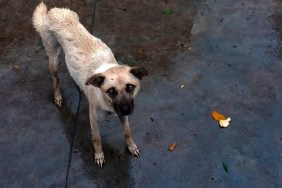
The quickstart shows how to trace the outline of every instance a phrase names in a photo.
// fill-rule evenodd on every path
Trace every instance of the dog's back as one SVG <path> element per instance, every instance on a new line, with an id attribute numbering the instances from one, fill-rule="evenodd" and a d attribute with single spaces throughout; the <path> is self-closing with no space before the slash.
<path id="1" fill-rule="evenodd" d="M 65 53 L 65 60 L 71 75 L 77 83 L 83 89 L 86 78 L 102 65 L 107 64 L 117 64 L 116 60 L 113 54 L 106 44 L 105 44 L 99 39 L 91 35 L 83 26 L 79 21 L 78 15 L 74 12 L 68 9 L 64 8 L 53 8 L 48 11 L 46 6 L 42 1 L 36 8 L 33 14 L 33 24 L 36 30 L 40 35 L 42 37 L 43 43 L 48 54 L 49 47 L 50 48 L 57 46 L 55 43 L 59 42 L 63 49 Z"/>

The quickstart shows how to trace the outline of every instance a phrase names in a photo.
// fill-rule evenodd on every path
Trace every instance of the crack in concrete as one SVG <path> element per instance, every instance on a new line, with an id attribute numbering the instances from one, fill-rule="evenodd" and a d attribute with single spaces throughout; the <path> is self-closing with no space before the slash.
<path id="1" fill-rule="evenodd" d="M 79 98 L 78 105 L 75 115 L 75 121 L 74 126 L 75 124 L 72 136 L 72 140 L 71 141 L 69 157 L 67 171 L 66 173 L 65 186 L 63 187 L 67 188 L 68 178 L 69 172 L 71 165 L 72 158 L 72 154 L 74 143 L 76 133 L 78 118 L 80 108 L 81 98 L 81 92 L 79 92 Z M 93 12 L 93 16 L 91 28 L 91 34 L 93 33 L 93 29 L 95 20 L 95 15 L 97 4 L 98 1 L 96 0 L 94 2 Z"/>
<path id="2" fill-rule="evenodd" d="M 67 170 L 66 174 L 65 185 L 64 187 L 66 188 L 67 186 L 68 180 L 69 170 L 71 165 L 72 155 L 73 148 L 74 144 L 74 141 L 76 133 L 77 126 L 78 116 L 80 108 L 81 97 L 81 93 L 79 91 L 79 95 L 78 106 L 75 114 L 76 114 L 74 122 L 74 128 L 71 141 L 70 150 L 68 164 Z"/>

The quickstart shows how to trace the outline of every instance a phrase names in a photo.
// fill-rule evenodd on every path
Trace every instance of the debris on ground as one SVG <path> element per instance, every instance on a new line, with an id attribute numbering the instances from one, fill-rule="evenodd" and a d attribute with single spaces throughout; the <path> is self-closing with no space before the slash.
<path id="1" fill-rule="evenodd" d="M 226 163 L 222 161 L 222 165 L 224 170 L 225 170 L 226 173 L 228 173 L 228 167 Z"/>
<path id="2" fill-rule="evenodd" d="M 20 68 L 21 67 L 17 64 L 15 64 L 14 67 L 15 70 L 19 70 Z"/>
<path id="3" fill-rule="evenodd" d="M 175 149 L 176 145 L 176 143 L 174 143 L 170 145 L 169 150 L 169 151 L 173 151 Z"/>
<path id="4" fill-rule="evenodd" d="M 181 85 L 180 88 L 183 88 L 184 86 L 185 85 Z"/>
<path id="5" fill-rule="evenodd" d="M 214 120 L 218 121 L 226 119 L 224 115 L 221 114 L 216 111 L 212 111 L 212 116 L 214 119 Z"/>
<path id="6" fill-rule="evenodd" d="M 165 10 L 164 9 L 163 14 L 169 15 L 174 13 L 176 11 L 172 10 Z"/>
<path id="7" fill-rule="evenodd" d="M 219 126 L 222 128 L 226 128 L 229 124 L 231 120 L 231 119 L 230 117 L 226 118 L 225 116 L 221 114 L 216 111 L 212 111 L 212 115 L 213 119 L 219 122 Z"/>
<path id="8" fill-rule="evenodd" d="M 229 118 L 228 118 L 224 120 L 220 120 L 219 123 L 220 127 L 222 127 L 226 128 L 229 124 L 229 123 L 231 120 L 230 116 Z"/>

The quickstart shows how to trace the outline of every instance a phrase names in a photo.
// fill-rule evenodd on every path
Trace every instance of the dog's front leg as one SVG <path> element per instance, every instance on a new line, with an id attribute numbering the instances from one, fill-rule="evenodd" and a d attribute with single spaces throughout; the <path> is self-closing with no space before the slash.
<path id="1" fill-rule="evenodd" d="M 131 135 L 131 131 L 129 126 L 128 117 L 129 116 L 119 116 L 119 118 L 124 128 L 124 135 L 128 150 L 129 150 L 131 154 L 137 157 L 141 156 L 140 155 L 140 151 L 137 145 L 135 144 Z"/>
<path id="2" fill-rule="evenodd" d="M 100 134 L 97 122 L 97 115 L 95 110 L 92 110 L 94 109 L 90 107 L 89 110 L 90 121 L 92 136 L 92 140 L 94 148 L 95 156 L 94 154 L 96 164 L 100 167 L 102 167 L 102 166 L 105 161 L 104 154 L 102 149 L 101 140 Z"/>

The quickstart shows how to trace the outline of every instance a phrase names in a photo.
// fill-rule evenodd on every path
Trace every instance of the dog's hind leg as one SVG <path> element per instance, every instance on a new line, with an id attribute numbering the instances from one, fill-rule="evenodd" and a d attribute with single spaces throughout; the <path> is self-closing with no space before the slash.
<path id="1" fill-rule="evenodd" d="M 59 79 L 58 76 L 58 69 L 59 59 L 59 55 L 61 51 L 61 48 L 59 44 L 56 40 L 52 34 L 46 33 L 46 35 L 41 39 L 43 39 L 43 43 L 47 52 L 47 54 L 49 58 L 49 69 L 51 73 L 53 80 L 54 94 L 54 98 L 55 104 L 60 108 L 63 102 L 62 92 Z"/>

